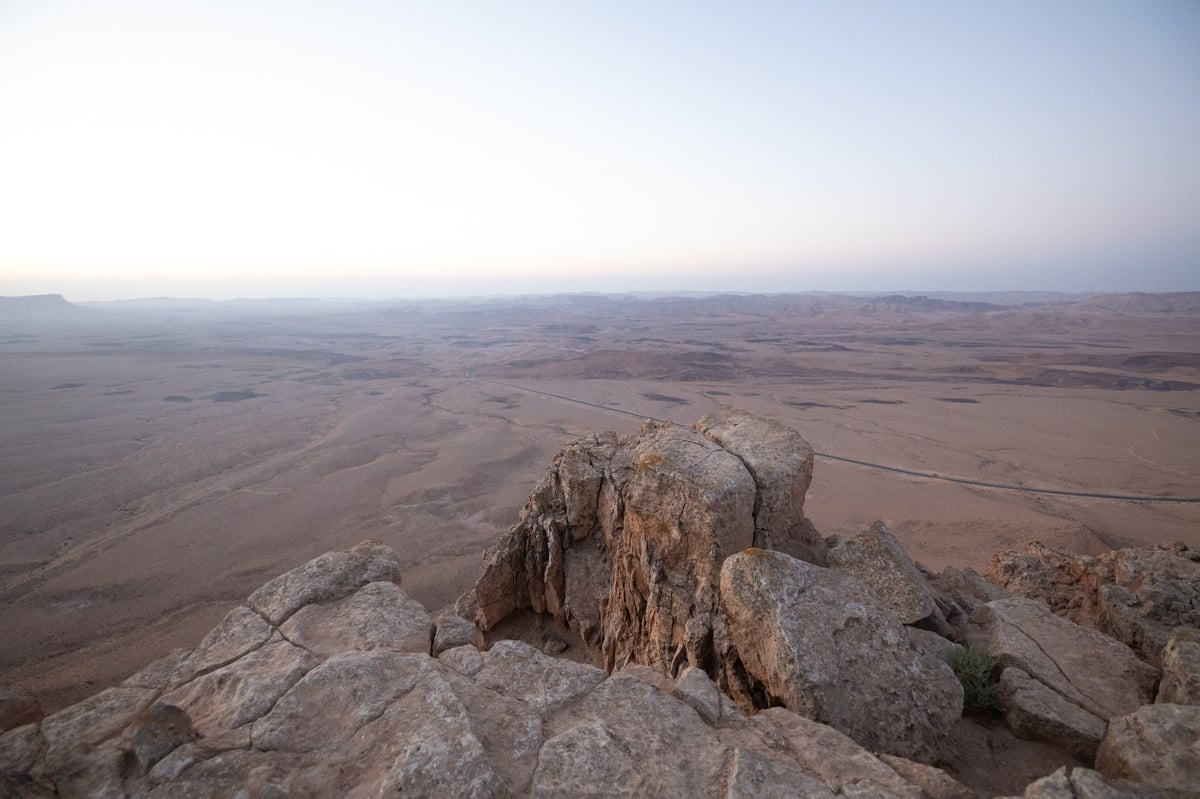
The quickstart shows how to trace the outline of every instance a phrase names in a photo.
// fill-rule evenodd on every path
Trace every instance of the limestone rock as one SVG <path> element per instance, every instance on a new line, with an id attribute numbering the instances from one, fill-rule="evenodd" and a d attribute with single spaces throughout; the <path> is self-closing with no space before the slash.
<path id="1" fill-rule="evenodd" d="M 903 797 L 907 799 L 921 799 L 921 789 L 910 783 L 878 757 L 865 749 L 848 736 L 829 726 L 815 722 L 779 708 L 771 708 L 751 717 L 751 725 L 768 740 L 789 752 L 803 771 L 813 776 L 842 795 L 867 795 Z"/>
<path id="2" fill-rule="evenodd" d="M 1075 768 L 1068 771 L 1068 767 L 1062 767 L 1050 775 L 1028 785 L 1024 794 L 1025 799 L 1168 799 L 1168 795 L 1154 787 L 1139 783 L 1132 783 L 1122 780 L 1109 780 L 1096 771 L 1085 768 Z"/>
<path id="3" fill-rule="evenodd" d="M 842 543 L 828 552 L 829 567 L 852 576 L 870 587 L 887 608 L 904 623 L 936 629 L 945 629 L 946 624 L 923 575 L 895 538 L 881 521 L 877 521 L 867 530 Z"/>
<path id="4" fill-rule="evenodd" d="M 433 624 L 423 607 L 409 597 L 394 582 L 373 582 L 365 585 L 349 596 L 324 604 L 310 604 L 296 611 L 279 629 L 285 639 L 319 657 L 327 657 L 346 650 L 370 650 L 383 649 L 400 652 L 430 652 L 433 636 Z"/>
<path id="5" fill-rule="evenodd" d="M 1093 758 L 1107 727 L 1106 722 L 1030 676 L 1018 667 L 1008 667 L 1002 672 L 999 682 L 999 696 L 1008 726 L 1018 737 L 1046 742 L 1087 758 Z"/>
<path id="6" fill-rule="evenodd" d="M 313 559 L 304 565 L 272 580 L 254 592 L 248 599 L 248 605 L 272 625 L 281 625 L 298 609 L 308 604 L 334 601 L 350 595 L 368 583 L 386 581 L 400 584 L 399 560 L 396 553 L 376 539 L 368 539 L 346 552 L 330 552 Z"/>
<path id="7" fill-rule="evenodd" d="M 704 418 L 694 430 L 666 423 L 647 422 L 637 434 L 623 437 L 607 433 L 576 441 L 559 454 L 529 498 L 517 524 L 486 553 L 474 594 L 478 607 L 477 624 L 486 632 L 514 611 L 525 608 L 550 616 L 574 630 L 612 672 L 631 662 L 647 664 L 674 677 L 690 664 L 715 677 L 719 672 L 713 636 L 719 610 L 718 582 L 721 564 L 728 555 L 759 542 L 824 563 L 826 544 L 803 516 L 804 495 L 811 480 L 812 451 L 798 433 L 775 422 L 731 410 Z"/>
<path id="8" fill-rule="evenodd" d="M 1071 555 L 1032 541 L 1024 552 L 1007 552 L 995 554 L 985 575 L 1014 594 L 1043 600 L 1054 610 L 1081 625 L 1102 631 L 1133 648 L 1144 660 L 1156 665 L 1171 630 L 1177 627 L 1200 627 L 1200 553 L 1181 543 L 1151 547 L 1115 550 L 1095 556 Z"/>
<path id="9" fill-rule="evenodd" d="M 976 799 L 976 793 L 940 769 L 932 766 L 912 761 L 892 755 L 882 754 L 878 758 L 909 783 L 921 789 L 922 799 Z"/>
<path id="10" fill-rule="evenodd" d="M 128 759 L 140 774 L 145 774 L 161 759 L 180 746 L 194 740 L 198 737 L 193 725 L 186 712 L 176 706 L 160 702 L 152 705 L 140 713 L 123 733 L 123 750 L 129 754 Z"/>
<path id="11" fill-rule="evenodd" d="M 721 574 L 721 594 L 732 642 L 746 670 L 767 695 L 767 704 L 780 704 L 802 715 L 833 726 L 869 748 L 920 760 L 932 759 L 940 742 L 962 713 L 962 687 L 947 665 L 922 657 L 910 644 L 903 626 L 864 584 L 846 575 L 797 560 L 781 553 L 751 549 L 727 559 Z"/>
<path id="12" fill-rule="evenodd" d="M 40 704 L 33 695 L 0 687 L 0 732 L 40 721 L 43 716 Z"/>
<path id="13" fill-rule="evenodd" d="M 435 630 L 433 638 L 433 645 L 432 654 L 439 656 L 448 650 L 470 644 L 474 641 L 476 629 L 471 622 L 451 612 L 444 612 L 437 615 L 434 621 Z"/>
<path id="14" fill-rule="evenodd" d="M 1127 646 L 1097 631 L 1082 627 L 1054 613 L 1042 602 L 1021 597 L 992 601 L 972 614 L 968 637 L 971 643 L 983 648 L 999 660 L 1002 667 L 1015 667 L 1089 713 L 1103 720 L 1131 712 L 1150 700 L 1157 677 L 1157 670 L 1141 661 Z"/>
<path id="15" fill-rule="evenodd" d="M 1172 631 L 1162 654 L 1162 677 L 1155 701 L 1161 703 L 1200 705 L 1200 629 L 1181 627 Z"/>
<path id="16" fill-rule="evenodd" d="M 777 550 L 818 565 L 825 565 L 826 543 L 804 517 L 804 500 L 812 479 L 813 449 L 796 431 L 774 421 L 740 410 L 725 410 L 704 417 L 694 427 L 706 437 L 740 459 L 753 477 L 757 491 L 754 510 L 754 547 Z"/>
<path id="17" fill-rule="evenodd" d="M 1200 707 L 1190 705 L 1154 704 L 1141 707 L 1131 714 L 1111 719 L 1107 732 L 1097 752 L 1095 768 L 1106 777 L 1145 783 L 1158 788 L 1175 797 L 1200 797 Z"/>
<path id="18" fill-rule="evenodd" d="M 700 669 L 684 669 L 676 680 L 636 663 L 611 676 L 594 667 L 550 657 L 521 642 L 498 642 L 486 653 L 464 644 L 433 657 L 426 648 L 408 653 L 388 644 L 384 631 L 408 629 L 406 618 L 427 634 L 428 620 L 392 583 L 367 580 L 355 591 L 309 591 L 293 582 L 286 594 L 305 598 L 282 625 L 290 634 L 247 607 L 230 614 L 194 653 L 176 652 L 142 670 L 133 684 L 114 688 L 44 719 L 0 734 L 0 795 L 40 796 L 459 796 L 472 797 L 681 795 L 714 799 L 774 797 L 917 799 L 930 791 L 932 771 L 897 761 L 893 768 L 841 733 L 777 707 L 747 719 Z M 323 582 L 330 558 L 323 556 L 311 571 Z"/>

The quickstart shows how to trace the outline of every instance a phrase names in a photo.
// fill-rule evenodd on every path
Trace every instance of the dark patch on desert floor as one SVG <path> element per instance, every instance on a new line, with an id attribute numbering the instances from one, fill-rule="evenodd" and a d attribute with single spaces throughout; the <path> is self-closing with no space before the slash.
<path id="1" fill-rule="evenodd" d="M 237 390 L 233 391 L 223 391 L 212 394 L 206 398 L 219 403 L 227 403 L 244 401 L 245 400 L 268 396 L 251 390 Z"/>
<path id="2" fill-rule="evenodd" d="M 65 383 L 60 383 L 51 387 L 51 390 L 68 390 L 83 387 L 87 384 L 74 382 L 63 382 Z"/>
<path id="3" fill-rule="evenodd" d="M 682 404 L 680 405 L 690 404 L 690 400 L 678 397 L 651 392 L 644 392 L 640 395 L 649 400 L 657 402 L 673 404 Z"/>
<path id="4" fill-rule="evenodd" d="M 719 408 L 741 407 L 797 428 L 819 453 L 932 474 L 1080 491 L 1188 496 L 1200 482 L 1200 309 L 1171 311 L 1073 303 L 979 311 L 888 299 L 886 312 L 868 298 L 731 295 L 650 299 L 579 297 L 450 302 L 157 304 L 98 310 L 81 321 L 33 323 L 0 319 L 5 424 L 0 427 L 0 616 L 5 622 L 0 683 L 37 692 L 49 712 L 113 684 L 175 647 L 191 647 L 256 586 L 318 554 L 376 536 L 401 554 L 405 590 L 434 611 L 474 584 L 482 552 L 511 525 L 552 460 L 570 441 L 608 429 L 628 434 L 656 415 L 686 425 Z M 820 533 L 849 537 L 882 518 L 914 557 L 929 567 L 985 566 L 990 553 L 1035 539 L 1075 552 L 1177 540 L 1200 547 L 1200 505 L 1150 505 L 1007 493 L 892 474 L 817 455 L 805 509 Z M 120 386 L 128 395 L 54 389 L 67 374 L 73 386 Z"/>

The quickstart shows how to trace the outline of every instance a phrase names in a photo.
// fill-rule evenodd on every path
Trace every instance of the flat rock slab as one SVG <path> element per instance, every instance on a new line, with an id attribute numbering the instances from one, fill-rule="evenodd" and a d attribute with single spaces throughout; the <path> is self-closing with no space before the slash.
<path id="1" fill-rule="evenodd" d="M 989 602 L 973 612 L 968 629 L 968 640 L 998 659 L 1003 667 L 1015 667 L 1098 718 L 1105 720 L 1131 712 L 1150 701 L 1158 673 L 1156 669 L 1140 660 L 1129 647 L 1097 631 L 1082 627 L 1053 613 L 1044 602 L 1024 598 L 1010 598 Z"/>

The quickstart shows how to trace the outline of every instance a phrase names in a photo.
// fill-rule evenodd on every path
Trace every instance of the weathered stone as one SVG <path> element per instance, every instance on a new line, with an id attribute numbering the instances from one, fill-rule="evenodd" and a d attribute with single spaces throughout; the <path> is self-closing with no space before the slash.
<path id="1" fill-rule="evenodd" d="M 437 615 L 434 620 L 435 631 L 433 639 L 433 656 L 439 656 L 447 650 L 474 643 L 477 628 L 472 623 L 454 613 L 444 612 Z"/>
<path id="2" fill-rule="evenodd" d="M 1084 757 L 1093 758 L 1107 727 L 1106 721 L 1090 713 L 1016 667 L 1008 667 L 1001 673 L 998 692 L 1008 726 L 1018 737 L 1043 741 Z"/>
<path id="3" fill-rule="evenodd" d="M 1127 646 L 1097 631 L 1083 627 L 1055 614 L 1042 602 L 1024 598 L 991 601 L 972 614 L 968 637 L 970 642 L 985 649 L 1005 667 L 1015 667 L 1103 721 L 1128 713 L 1150 700 L 1158 671 L 1141 661 Z"/>
<path id="4" fill-rule="evenodd" d="M 424 608 L 405 594 L 399 586 L 391 582 L 373 582 L 364 586 L 351 595 L 328 603 L 310 604 L 296 611 L 280 629 L 287 640 L 319 657 L 326 657 L 349 650 L 382 650 L 429 653 L 433 637 L 433 624 Z"/>
<path id="5" fill-rule="evenodd" d="M 833 799 L 834 795 L 830 789 L 795 765 L 780 757 L 772 757 L 760 750 L 737 748 L 734 753 L 734 763 L 728 789 L 725 795 L 726 799 Z M 884 794 L 875 794 L 882 799 Z"/>
<path id="6" fill-rule="evenodd" d="M 278 699 L 268 713 L 254 722 L 251 738 L 254 748 L 268 751 L 311 752 L 330 747 L 332 741 L 348 741 L 367 723 L 380 717 L 390 704 L 409 691 L 430 670 L 432 662 L 426 655 L 378 651 L 374 652 L 348 651 L 332 657 L 303 676 Z"/>
<path id="7" fill-rule="evenodd" d="M 164 757 L 180 746 L 198 737 L 188 714 L 176 706 L 164 703 L 156 703 L 142 711 L 126 729 L 123 735 L 121 748 L 129 754 L 132 763 L 140 774 L 145 774 Z"/>
<path id="8" fill-rule="evenodd" d="M 1146 783 L 1179 798 L 1200 796 L 1200 707 L 1192 705 L 1154 704 L 1142 707 L 1128 715 L 1112 718 L 1096 756 L 1095 768 L 1106 777 Z"/>
<path id="9" fill-rule="evenodd" d="M 118 734 L 154 699 L 154 691 L 147 689 L 117 687 L 108 689 L 46 717 L 40 725 L 40 732 L 45 742 L 44 767 L 47 772 L 66 775 L 74 772 L 76 766 L 85 762 L 81 756 Z"/>
<path id="10" fill-rule="evenodd" d="M 175 688 L 197 677 L 228 665 L 248 653 L 264 645 L 275 632 L 275 628 L 249 607 L 243 605 L 233 609 L 224 618 L 178 666 L 161 687 L 168 690 Z M 138 683 L 148 683 L 155 688 L 161 678 L 152 674 L 138 679 Z"/>
<path id="11" fill-rule="evenodd" d="M 878 759 L 886 764 L 907 782 L 919 788 L 923 799 L 976 799 L 976 793 L 949 775 L 941 769 L 888 754 L 881 754 Z"/>
<path id="12" fill-rule="evenodd" d="M 0 774 L 11 774 L 26 773 L 32 770 L 44 744 L 39 728 L 36 724 L 27 724 L 0 734 Z"/>
<path id="13" fill-rule="evenodd" d="M 15 728 L 40 721 L 43 716 L 41 707 L 36 698 L 31 694 L 8 689 L 0 688 L 0 732 L 4 732 Z"/>
<path id="14" fill-rule="evenodd" d="M 920 789 L 906 781 L 893 769 L 848 736 L 829 726 L 815 722 L 779 708 L 771 708 L 751 717 L 750 722 L 769 741 L 789 752 L 804 772 L 815 777 L 841 795 L 852 795 L 856 790 L 868 795 L 921 799 Z"/>
<path id="15" fill-rule="evenodd" d="M 474 676 L 483 668 L 483 656 L 474 646 L 466 645 L 447 650 L 439 655 L 440 662 L 457 672 L 465 676 Z"/>
<path id="16" fill-rule="evenodd" d="M 643 776 L 636 770 L 633 755 L 629 753 L 604 724 L 598 721 L 590 721 L 579 724 L 548 740 L 541 749 L 530 795 L 539 799 L 558 799 L 562 797 L 596 795 L 610 797 L 639 797 L 648 795 Z"/>
<path id="17" fill-rule="evenodd" d="M 644 796 L 704 796 L 713 794 L 713 786 L 724 784 L 727 750 L 712 729 L 686 704 L 629 674 L 619 673 L 608 678 L 583 699 L 573 710 L 580 719 L 599 719 L 623 750 L 634 754 L 634 768 Z M 647 725 L 646 719 L 655 719 Z"/>
<path id="18" fill-rule="evenodd" d="M 759 540 L 823 563 L 826 545 L 803 516 L 803 499 L 811 478 L 812 450 L 793 429 L 738 411 L 708 416 L 693 430 L 666 423 L 647 422 L 637 434 L 620 438 L 611 432 L 576 441 L 560 453 L 529 498 L 517 524 L 486 553 L 474 593 L 479 608 L 475 621 L 485 632 L 519 608 L 547 614 L 574 630 L 593 651 L 598 649 L 610 673 L 631 662 L 647 664 L 673 676 L 689 665 L 719 674 L 712 631 L 719 611 L 718 581 L 721 564 L 727 556 Z"/>
<path id="19" fill-rule="evenodd" d="M 347 552 L 330 552 L 313 559 L 304 565 L 272 580 L 255 591 L 247 601 L 249 606 L 264 617 L 271 625 L 279 626 L 304 605 L 329 602 L 348 596 L 369 583 L 384 581 L 400 584 L 399 560 L 395 552 L 376 539 L 367 539 Z"/>
<path id="20" fill-rule="evenodd" d="M 716 724 L 722 716 L 722 694 L 714 682 L 702 670 L 689 666 L 676 678 L 674 687 L 675 695 L 692 708 L 709 724 Z"/>
<path id="21" fill-rule="evenodd" d="M 777 550 L 818 565 L 825 565 L 826 543 L 804 517 L 804 499 L 812 480 L 813 450 L 799 433 L 773 420 L 732 409 L 705 416 L 694 427 L 708 438 L 740 459 L 753 477 L 757 491 L 754 509 L 754 547 Z"/>
<path id="22" fill-rule="evenodd" d="M 1024 794 L 1025 799 L 1168 799 L 1168 795 L 1151 786 L 1119 780 L 1108 780 L 1101 774 L 1090 769 L 1077 767 L 1068 771 L 1068 767 L 1062 767 L 1050 775 L 1028 785 Z"/>
<path id="23" fill-rule="evenodd" d="M 319 662 L 313 655 L 279 638 L 252 651 L 232 663 L 197 678 L 164 696 L 161 701 L 180 707 L 191 717 L 196 730 L 204 736 L 252 722 L 264 714 L 307 672 Z"/>
<path id="24" fill-rule="evenodd" d="M 830 568 L 855 577 L 868 586 L 889 610 L 905 624 L 923 623 L 932 629 L 945 629 L 945 623 L 924 577 L 899 543 L 882 522 L 877 521 L 868 529 L 829 551 L 827 556 Z"/>
<path id="25" fill-rule="evenodd" d="M 1024 552 L 1005 552 L 994 555 L 986 573 L 988 578 L 1018 595 L 1044 600 L 1054 611 L 1082 625 L 1102 631 L 1133 648 L 1142 658 L 1155 665 L 1171 630 L 1177 627 L 1200 627 L 1200 553 L 1181 543 L 1110 551 L 1097 556 L 1071 555 L 1032 541 Z"/>
<path id="26" fill-rule="evenodd" d="M 481 686 L 499 692 L 534 707 L 541 713 L 547 713 L 574 702 L 589 692 L 604 680 L 606 673 L 594 667 L 548 656 L 523 643 L 515 641 L 500 641 L 483 655 L 483 666 L 473 679 Z"/>
<path id="27" fill-rule="evenodd" d="M 728 558 L 721 573 L 721 595 L 732 641 L 747 672 L 762 685 L 770 704 L 777 703 L 815 720 L 832 725 L 868 748 L 921 760 L 933 759 L 939 744 L 962 713 L 962 687 L 947 665 L 922 657 L 910 644 L 904 627 L 862 583 L 846 575 L 765 550 L 748 550 Z"/>
<path id="28" fill-rule="evenodd" d="M 1200 705 L 1200 629 L 1181 627 L 1172 631 L 1162 654 L 1162 677 L 1155 701 L 1161 703 Z"/>

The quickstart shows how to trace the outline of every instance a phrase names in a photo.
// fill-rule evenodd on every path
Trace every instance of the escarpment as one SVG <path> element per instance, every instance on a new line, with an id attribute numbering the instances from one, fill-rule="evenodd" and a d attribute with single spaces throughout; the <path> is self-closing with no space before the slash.
<path id="1" fill-rule="evenodd" d="M 947 664 L 968 645 L 992 660 L 988 679 L 1004 723 L 1015 735 L 1055 746 L 1066 766 L 1026 786 L 1025 799 L 1116 796 L 1181 797 L 1200 795 L 1200 633 L 1194 623 L 1196 553 L 1180 545 L 1083 559 L 1039 548 L 997 555 L 990 582 L 969 569 L 931 573 L 914 562 L 881 522 L 845 540 L 822 538 L 803 514 L 812 475 L 812 450 L 796 431 L 750 414 L 732 411 L 703 418 L 694 428 L 651 422 L 629 437 L 606 432 L 572 443 L 557 456 L 510 530 L 485 554 L 478 583 L 452 610 L 432 614 L 405 594 L 396 553 L 376 539 L 321 556 L 261 586 L 192 649 L 172 652 L 113 688 L 45 717 L 31 697 L 0 690 L 0 796 L 426 796 L 507 797 L 644 796 L 959 799 L 980 795 L 954 778 L 954 731 L 963 711 L 964 685 Z M 519 640 L 483 641 L 520 613 L 569 627 L 604 669 L 548 654 Z"/>

